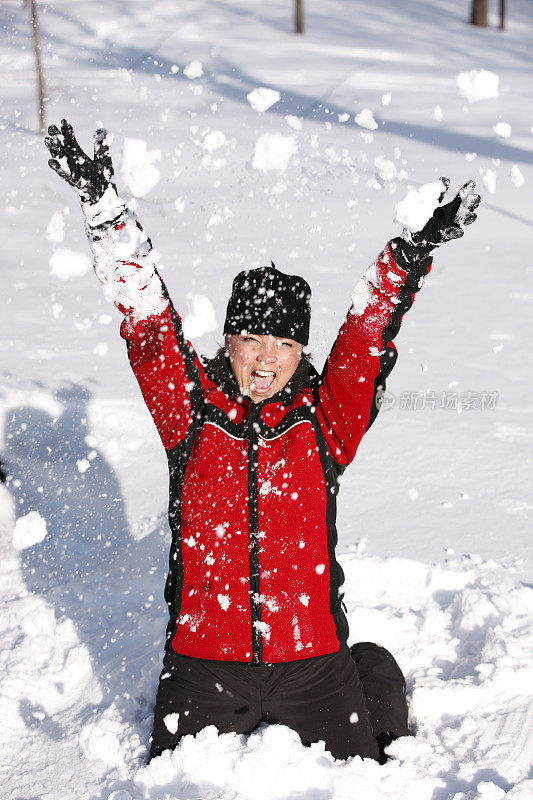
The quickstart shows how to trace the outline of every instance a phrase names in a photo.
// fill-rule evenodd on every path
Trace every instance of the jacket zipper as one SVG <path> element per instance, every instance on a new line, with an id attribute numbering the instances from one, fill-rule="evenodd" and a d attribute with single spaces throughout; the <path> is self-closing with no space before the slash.
<path id="1" fill-rule="evenodd" d="M 259 441 L 258 431 L 259 427 L 257 422 L 261 412 L 261 406 L 256 406 L 250 402 L 249 408 L 248 429 L 248 496 L 249 518 L 249 559 L 250 581 L 250 602 L 252 633 L 252 664 L 263 664 L 262 652 L 263 646 L 261 627 L 260 581 L 259 568 L 258 509 L 258 459 Z"/>

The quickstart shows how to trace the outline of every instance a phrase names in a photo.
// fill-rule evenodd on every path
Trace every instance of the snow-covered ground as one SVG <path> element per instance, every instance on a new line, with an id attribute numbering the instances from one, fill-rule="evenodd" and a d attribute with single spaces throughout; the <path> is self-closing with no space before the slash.
<path id="1" fill-rule="evenodd" d="M 232 278 L 242 268 L 275 261 L 279 268 L 302 274 L 313 287 L 312 354 L 322 366 L 360 274 L 399 227 L 393 222 L 396 206 L 409 189 L 448 175 L 454 188 L 474 177 L 485 199 L 477 221 L 460 241 L 445 245 L 397 340 L 400 359 L 389 381 L 387 403 L 345 476 L 340 498 L 339 530 L 352 640 L 374 639 L 392 650 L 407 675 L 414 737 L 396 741 L 385 767 L 357 759 L 335 764 L 319 744 L 305 749 L 290 730 L 270 725 L 245 738 L 206 731 L 144 766 L 166 621 L 162 598 L 169 535 L 166 520 L 166 459 L 129 369 L 117 313 L 104 299 L 92 272 L 76 196 L 47 168 L 47 153 L 36 130 L 35 79 L 28 12 L 18 0 L 4 0 L 0 9 L 2 203 L 0 209 L 4 294 L 0 399 L 0 456 L 10 480 L 0 487 L 0 794 L 14 800 L 238 799 L 527 800 L 533 796 L 531 694 L 533 684 L 531 558 L 533 405 L 528 323 L 533 310 L 533 274 L 528 258 L 533 227 L 532 2 L 509 3 L 507 31 L 468 26 L 469 1 L 305 0 L 306 34 L 292 34 L 292 2 L 250 0 L 92 0 L 38 2 L 50 122 L 67 116 L 88 148 L 95 128 L 104 124 L 114 135 L 113 150 L 120 193 L 131 198 L 165 265 L 164 278 L 198 351 L 212 355 L 217 346 Z"/>

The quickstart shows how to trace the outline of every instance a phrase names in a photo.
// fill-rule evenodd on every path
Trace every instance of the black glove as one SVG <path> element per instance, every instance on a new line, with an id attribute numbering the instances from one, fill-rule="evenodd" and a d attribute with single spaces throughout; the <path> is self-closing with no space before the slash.
<path id="1" fill-rule="evenodd" d="M 477 216 L 474 212 L 479 205 L 481 200 L 480 196 L 474 193 L 475 185 L 474 181 L 469 181 L 463 185 L 453 200 L 444 205 L 440 205 L 450 184 L 449 178 L 440 178 L 445 187 L 439 198 L 439 206 L 434 210 L 433 214 L 421 231 L 409 234 L 404 237 L 419 249 L 429 252 L 444 242 L 459 238 L 465 234 L 462 226 L 470 224 L 476 220 Z"/>
<path id="2" fill-rule="evenodd" d="M 449 178 L 440 178 L 445 188 L 439 198 L 439 204 L 421 231 L 414 232 L 404 229 L 402 235 L 392 240 L 391 247 L 395 261 L 404 269 L 417 274 L 425 274 L 431 263 L 431 253 L 433 249 L 448 241 L 462 237 L 464 233 L 463 226 L 468 225 L 475 221 L 477 217 L 475 210 L 479 205 L 481 200 L 480 196 L 474 192 L 476 184 L 471 180 L 463 185 L 453 200 L 444 205 L 440 205 L 450 184 Z"/>
<path id="3" fill-rule="evenodd" d="M 104 128 L 97 130 L 94 135 L 94 158 L 90 159 L 78 144 L 72 126 L 64 118 L 61 122 L 61 131 L 54 125 L 49 126 L 45 143 L 52 157 L 48 162 L 49 166 L 62 178 L 75 188 L 83 201 L 93 204 L 99 201 L 113 181 L 114 173 L 108 145 L 106 141 L 107 132 Z"/>

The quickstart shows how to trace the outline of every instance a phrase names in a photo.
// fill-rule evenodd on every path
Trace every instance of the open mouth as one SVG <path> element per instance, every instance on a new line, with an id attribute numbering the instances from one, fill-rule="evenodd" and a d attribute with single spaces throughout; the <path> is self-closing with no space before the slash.
<path id="1" fill-rule="evenodd" d="M 273 385 L 276 375 L 275 371 L 259 370 L 254 370 L 251 374 L 251 381 L 250 390 L 260 394 L 267 393 Z"/>

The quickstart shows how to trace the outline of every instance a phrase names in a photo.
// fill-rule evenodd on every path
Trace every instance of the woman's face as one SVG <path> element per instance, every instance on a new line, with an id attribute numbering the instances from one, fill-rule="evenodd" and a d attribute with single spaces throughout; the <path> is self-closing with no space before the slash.
<path id="1" fill-rule="evenodd" d="M 226 336 L 226 347 L 232 369 L 242 394 L 250 396 L 254 403 L 258 403 L 265 399 L 273 396 L 283 388 L 293 375 L 299 363 L 303 348 L 301 344 L 292 339 L 280 338 L 272 335 L 254 334 L 235 334 Z"/>

